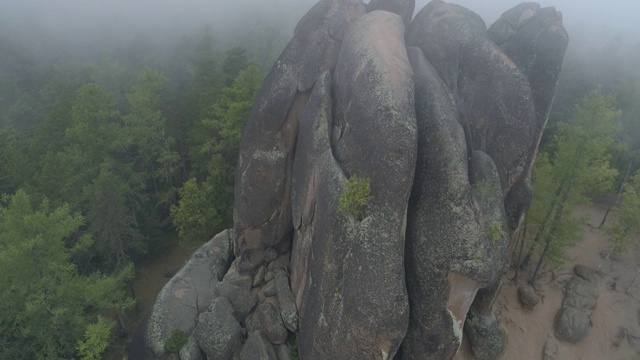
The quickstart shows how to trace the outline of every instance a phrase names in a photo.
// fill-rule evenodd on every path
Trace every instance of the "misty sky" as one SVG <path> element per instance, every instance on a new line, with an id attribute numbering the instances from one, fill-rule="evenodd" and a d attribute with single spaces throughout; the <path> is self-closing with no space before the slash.
<path id="1" fill-rule="evenodd" d="M 72 43 L 111 41 L 116 43 L 125 42 L 141 34 L 159 39 L 166 39 L 190 33 L 208 23 L 215 32 L 251 26 L 259 16 L 294 25 L 302 14 L 314 4 L 315 0 L 0 0 L 0 36 L 26 39 L 36 46 L 43 46 L 60 39 Z M 640 0 L 541 0 L 542 6 L 554 6 L 563 13 L 565 24 L 569 31 L 587 28 L 595 33 L 610 37 L 619 33 L 637 40 L 640 29 L 640 21 L 636 20 L 640 10 Z M 489 26 L 501 13 L 520 2 L 515 0 L 452 0 L 480 14 Z M 418 10 L 430 0 L 417 0 Z"/>

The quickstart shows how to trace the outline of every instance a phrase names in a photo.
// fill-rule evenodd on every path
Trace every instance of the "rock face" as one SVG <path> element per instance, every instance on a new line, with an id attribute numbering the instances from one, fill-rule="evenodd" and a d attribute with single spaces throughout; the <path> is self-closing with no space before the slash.
<path id="1" fill-rule="evenodd" d="M 413 73 L 407 58 L 404 43 L 404 28 L 400 17 L 389 12 L 373 11 L 356 22 L 344 40 L 336 68 L 333 84 L 335 103 L 331 102 L 330 74 L 326 74 L 318 81 L 302 119 L 294 171 L 294 222 L 296 226 L 292 277 L 300 314 L 299 350 L 301 358 L 387 359 L 395 355 L 405 334 L 408 320 L 408 306 L 403 267 L 407 202 L 413 179 L 417 133 L 413 98 Z M 371 185 L 371 197 L 362 219 L 338 210 L 340 199 L 347 179 L 353 176 L 368 179 Z"/>
<path id="2" fill-rule="evenodd" d="M 530 172 L 551 104 L 568 39 L 557 11 L 526 2 L 506 12 L 488 31 L 481 17 L 460 6 L 433 0 L 412 19 L 416 0 L 371 0 L 366 6 L 361 0 L 321 0 L 301 19 L 289 44 L 268 74 L 253 107 L 242 138 L 235 186 L 233 231 L 217 235 L 223 255 L 202 260 L 209 250 L 205 245 L 164 289 L 130 357 L 144 360 L 165 357 L 163 342 L 176 327 L 190 334 L 179 359 L 250 359 L 281 360 L 293 358 L 310 359 L 452 359 L 465 333 L 477 359 L 499 359 L 507 339 L 492 311 L 513 234 L 531 200 Z M 559 318 L 575 319 L 573 309 L 592 309 L 590 300 L 567 296 L 567 310 Z M 354 182 L 364 186 L 354 194 Z M 579 284 L 570 291 L 583 294 Z"/>
<path id="3" fill-rule="evenodd" d="M 299 118 L 309 98 L 310 90 L 320 74 L 335 67 L 342 40 L 349 27 L 356 19 L 365 14 L 364 4 L 356 0 L 322 0 L 309 11 L 297 26 L 293 38 L 267 76 L 255 102 L 242 137 L 238 167 L 236 173 L 234 213 L 235 245 L 236 257 L 247 251 L 255 250 L 259 253 L 246 255 L 260 257 L 259 251 L 266 247 L 274 245 L 291 238 L 292 222 L 290 196 L 292 179 L 291 175 Z"/>

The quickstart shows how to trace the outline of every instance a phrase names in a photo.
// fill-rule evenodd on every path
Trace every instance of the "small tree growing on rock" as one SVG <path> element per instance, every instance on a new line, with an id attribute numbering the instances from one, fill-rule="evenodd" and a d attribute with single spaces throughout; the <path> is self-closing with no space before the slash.
<path id="1" fill-rule="evenodd" d="M 346 181 L 345 188 L 340 195 L 339 202 L 339 210 L 344 213 L 352 215 L 358 219 L 362 219 L 367 206 L 371 198 L 371 189 L 370 180 L 367 178 L 360 178 L 356 176 L 352 176 Z"/>

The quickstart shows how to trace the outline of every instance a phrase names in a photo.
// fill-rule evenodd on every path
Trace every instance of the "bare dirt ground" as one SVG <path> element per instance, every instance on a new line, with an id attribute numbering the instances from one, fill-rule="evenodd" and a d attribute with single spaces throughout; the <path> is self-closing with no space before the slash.
<path id="1" fill-rule="evenodd" d="M 622 254 L 606 260 L 602 257 L 611 249 L 605 233 L 593 227 L 600 223 L 606 209 L 604 204 L 581 207 L 576 216 L 590 215 L 590 225 L 585 228 L 584 240 L 568 251 L 570 260 L 561 268 L 553 270 L 547 269 L 541 274 L 538 286 L 538 294 L 542 297 L 540 302 L 531 312 L 522 309 L 517 296 L 517 286 L 505 280 L 496 305 L 501 325 L 508 335 L 508 345 L 503 360 L 529 360 L 542 359 L 542 351 L 547 339 L 554 337 L 553 319 L 561 305 L 563 298 L 562 289 L 573 275 L 573 265 L 582 264 L 595 269 L 602 263 L 598 282 L 599 296 L 597 306 L 591 317 L 592 327 L 587 337 L 577 344 L 572 344 L 558 341 L 558 360 L 640 360 L 640 279 L 632 285 L 633 279 L 640 267 L 640 242 L 636 241 Z M 469 353 L 468 345 L 464 344 L 456 360 L 466 360 L 475 359 Z M 520 282 L 524 283 L 526 278 L 522 275 Z M 508 280 L 514 275 L 509 273 Z"/>

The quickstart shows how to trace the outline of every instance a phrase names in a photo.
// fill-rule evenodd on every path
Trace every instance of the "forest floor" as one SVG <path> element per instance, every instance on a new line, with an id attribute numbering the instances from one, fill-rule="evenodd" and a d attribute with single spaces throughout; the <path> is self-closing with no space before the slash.
<path id="1" fill-rule="evenodd" d="M 576 344 L 558 341 L 558 359 L 565 360 L 640 360 L 640 279 L 632 284 L 635 275 L 640 268 L 640 243 L 636 241 L 622 254 L 613 256 L 606 260 L 606 253 L 611 249 L 606 234 L 595 228 L 600 222 L 607 208 L 607 204 L 595 204 L 590 206 L 583 206 L 577 212 L 577 216 L 589 215 L 590 219 L 589 225 L 585 227 L 584 239 L 568 251 L 569 259 L 564 266 L 556 269 L 545 269 L 539 278 L 537 292 L 541 298 L 540 302 L 531 312 L 522 308 L 517 297 L 517 285 L 508 281 L 514 276 L 512 271 L 503 284 L 496 307 L 500 323 L 508 336 L 508 344 L 503 360 L 531 360 L 542 359 L 543 348 L 547 340 L 554 337 L 554 320 L 563 300 L 563 288 L 573 275 L 573 265 L 582 264 L 596 270 L 601 263 L 598 282 L 599 298 L 595 309 L 591 317 L 592 326 L 586 338 Z M 474 359 L 469 353 L 468 345 L 464 344 L 455 360 L 469 360 Z M 520 283 L 526 283 L 529 274 L 521 274 Z"/>
<path id="2" fill-rule="evenodd" d="M 152 260 L 140 264 L 136 269 L 136 275 L 134 281 L 134 288 L 136 296 L 136 306 L 129 316 L 128 336 L 121 339 L 110 347 L 104 357 L 105 360 L 121 360 L 126 359 L 126 345 L 138 325 L 148 312 L 155 300 L 159 292 L 162 288 L 181 267 L 184 263 L 196 249 L 194 246 L 189 246 L 179 243 L 164 254 Z"/>

